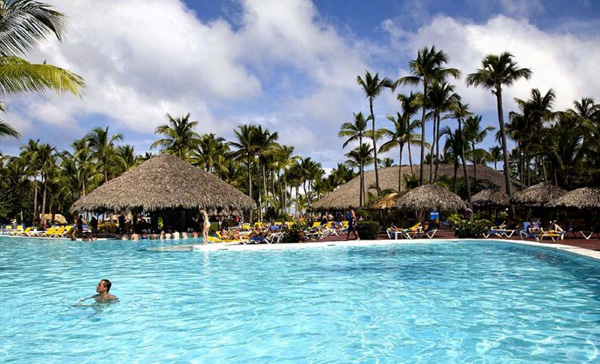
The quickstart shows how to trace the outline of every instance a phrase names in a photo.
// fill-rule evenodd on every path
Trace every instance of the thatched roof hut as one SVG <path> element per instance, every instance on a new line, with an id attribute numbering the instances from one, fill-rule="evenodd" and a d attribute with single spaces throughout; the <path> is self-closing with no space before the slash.
<path id="1" fill-rule="evenodd" d="M 498 207 L 505 207 L 509 206 L 509 198 L 507 194 L 499 190 L 495 189 L 486 189 L 472 196 L 472 202 L 474 207 L 484 208 L 487 207 L 491 208 Z"/>
<path id="2" fill-rule="evenodd" d="M 398 200 L 401 195 L 401 194 L 394 192 L 393 192 L 382 197 L 378 200 L 373 203 L 369 206 L 372 209 L 377 209 L 382 210 L 386 209 L 395 208 Z"/>
<path id="3" fill-rule="evenodd" d="M 592 209 L 596 210 L 600 209 L 600 189 L 596 188 L 584 187 L 571 191 L 556 199 L 550 202 L 545 206 L 550 207 L 583 209 L 591 210 Z"/>
<path id="4" fill-rule="evenodd" d="M 189 209 L 205 208 L 209 210 L 247 210 L 255 207 L 254 201 L 234 187 L 215 176 L 196 167 L 174 156 L 163 154 L 149 160 L 102 185 L 84 197 L 75 202 L 70 211 L 116 212 L 131 209 L 141 209 L 147 211 L 153 211 L 178 208 Z"/>
<path id="5" fill-rule="evenodd" d="M 538 184 L 514 193 L 510 200 L 514 204 L 529 207 L 543 207 L 548 203 L 561 197 L 567 193 L 566 190 L 550 184 L 542 182 Z"/>
<path id="6" fill-rule="evenodd" d="M 401 209 L 415 210 L 420 211 L 436 209 L 443 210 L 464 209 L 466 206 L 463 200 L 457 195 L 441 187 L 433 185 L 423 185 L 409 191 L 398 199 L 397 203 L 397 207 Z"/>
<path id="7" fill-rule="evenodd" d="M 312 204 L 312 207 L 316 209 L 344 209 L 350 206 L 359 207 L 359 194 L 360 178 L 357 177 Z M 505 182 L 503 174 L 493 169 L 486 166 L 477 166 L 477 179 L 486 181 L 502 190 L 505 190 Z M 398 190 L 398 166 L 379 169 L 380 186 L 381 190 L 390 189 Z M 439 165 L 439 174 L 452 178 L 454 171 L 452 165 Z M 365 174 L 365 186 L 371 186 L 375 184 L 375 175 L 374 171 L 367 171 Z M 404 176 L 410 176 L 410 166 L 403 166 L 402 170 Z M 467 169 L 470 177 L 474 176 L 473 166 L 469 165 Z M 425 179 L 428 180 L 429 172 L 429 166 L 424 166 Z M 417 177 L 419 174 L 419 166 L 412 166 Z M 459 169 L 457 177 L 461 178 L 463 169 Z M 513 189 L 517 188 L 517 183 L 513 181 Z M 368 191 L 374 193 L 374 189 Z"/>

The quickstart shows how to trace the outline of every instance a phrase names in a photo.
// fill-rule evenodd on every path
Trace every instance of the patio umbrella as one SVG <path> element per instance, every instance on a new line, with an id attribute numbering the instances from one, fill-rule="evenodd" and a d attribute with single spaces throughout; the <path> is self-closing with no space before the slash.
<path id="1" fill-rule="evenodd" d="M 401 195 L 397 192 L 393 192 L 382 197 L 378 200 L 372 203 L 369 207 L 372 209 L 383 210 L 393 208 L 397 207 L 396 206 L 397 202 Z"/>

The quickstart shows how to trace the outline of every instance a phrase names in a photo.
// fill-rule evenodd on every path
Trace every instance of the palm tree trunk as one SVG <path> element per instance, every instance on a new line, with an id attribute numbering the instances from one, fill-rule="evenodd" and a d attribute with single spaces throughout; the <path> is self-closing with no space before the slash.
<path id="1" fill-rule="evenodd" d="M 38 218 L 37 211 L 37 204 L 38 186 L 37 175 L 37 171 L 34 171 L 34 206 L 33 211 L 33 223 L 35 223 Z"/>
<path id="2" fill-rule="evenodd" d="M 375 118 L 373 108 L 373 98 L 370 98 L 369 101 L 371 117 L 372 117 L 372 130 L 373 136 L 372 134 L 373 144 L 374 161 L 375 167 L 375 175 L 376 185 L 377 195 L 379 198 L 380 192 L 379 176 L 378 171 L 377 150 L 376 142 L 375 125 Z"/>
<path id="3" fill-rule="evenodd" d="M 456 158 L 454 164 L 453 184 L 453 191 L 456 195 L 457 191 L 457 187 L 456 183 L 457 179 L 458 161 L 458 158 Z"/>
<path id="4" fill-rule="evenodd" d="M 108 182 L 108 177 L 107 166 L 107 162 L 105 158 L 103 158 L 104 180 L 105 183 Z"/>
<path id="5" fill-rule="evenodd" d="M 435 165 L 434 182 L 437 181 L 438 177 L 439 165 L 439 141 L 440 135 L 439 137 L 440 125 L 440 117 L 439 112 L 436 116 L 437 120 L 436 133 L 435 145 L 436 143 L 436 156 Z"/>
<path id="6" fill-rule="evenodd" d="M 434 161 L 435 157 L 434 150 L 435 145 L 436 129 L 436 124 L 435 117 L 434 115 L 432 122 L 432 142 L 430 148 L 430 156 L 429 177 L 429 183 L 430 185 L 433 181 L 433 177 Z"/>
<path id="7" fill-rule="evenodd" d="M 42 205 L 42 216 L 45 212 L 46 203 L 47 191 L 47 178 L 48 177 L 44 176 L 44 180 L 43 187 L 44 187 Z"/>
<path id="8" fill-rule="evenodd" d="M 248 159 L 247 160 L 248 180 L 248 196 L 252 199 L 253 199 L 252 194 L 252 185 L 251 172 L 250 159 L 250 155 L 248 155 L 247 157 Z M 252 225 L 253 212 L 250 208 L 249 221 Z"/>
<path id="9" fill-rule="evenodd" d="M 398 193 L 401 193 L 402 191 L 402 160 L 403 144 L 401 143 L 399 143 L 399 169 L 398 188 Z"/>
<path id="10" fill-rule="evenodd" d="M 473 161 L 472 159 L 473 164 L 474 176 L 474 181 L 476 184 L 477 180 L 477 171 L 476 169 L 477 161 L 475 157 L 475 155 L 473 155 Z M 472 147 L 473 153 L 475 150 L 476 144 L 474 143 L 473 142 Z"/>
<path id="11" fill-rule="evenodd" d="M 540 156 L 541 162 L 541 166 L 543 177 L 544 182 L 547 183 L 547 175 L 546 171 L 545 164 L 543 156 L 541 158 Z"/>
<path id="12" fill-rule="evenodd" d="M 359 162 L 359 177 L 360 175 L 359 182 L 359 207 L 363 207 L 364 197 L 364 167 L 362 159 Z M 359 146 L 362 146 L 362 136 L 359 135 Z"/>
<path id="13" fill-rule="evenodd" d="M 296 185 L 296 217 L 299 217 L 298 200 L 299 198 L 299 185 Z"/>
<path id="14" fill-rule="evenodd" d="M 512 192 L 508 162 L 508 158 L 507 145 L 504 122 L 503 116 L 502 95 L 502 91 L 500 87 L 497 87 L 495 92 L 497 100 L 497 106 L 498 116 L 500 131 L 502 139 L 503 157 L 504 166 L 503 167 L 505 176 L 506 192 L 509 197 L 512 197 Z M 514 207 L 511 202 L 509 209 L 509 216 L 514 219 L 515 215 L 515 211 Z"/>
<path id="15" fill-rule="evenodd" d="M 414 175 L 413 164 L 412 158 L 411 147 L 410 133 L 409 132 L 408 143 L 407 141 L 408 149 L 409 162 L 410 166 L 411 174 Z"/>
<path id="16" fill-rule="evenodd" d="M 470 184 L 470 180 L 468 174 L 465 155 L 464 142 L 462 135 L 462 123 L 460 119 L 458 121 L 458 134 L 460 145 L 460 156 L 463 167 L 465 185 L 466 187 L 467 197 L 470 207 L 472 207 L 471 193 Z"/>
<path id="17" fill-rule="evenodd" d="M 359 162 L 359 173 L 360 177 L 359 182 L 360 180 L 359 187 L 359 207 L 363 207 L 364 197 L 364 178 L 363 163 L 362 158 Z"/>
<path id="18" fill-rule="evenodd" d="M 82 196 L 85 197 L 86 193 L 86 189 L 85 178 L 83 178 L 82 183 Z"/>
<path id="19" fill-rule="evenodd" d="M 423 185 L 424 173 L 424 169 L 425 139 L 425 127 L 426 105 L 426 100 L 425 100 L 427 93 L 427 80 L 423 80 L 423 86 L 424 84 L 423 93 L 423 98 L 424 96 L 422 108 L 421 129 L 421 148 L 420 165 L 420 169 L 419 186 Z"/>

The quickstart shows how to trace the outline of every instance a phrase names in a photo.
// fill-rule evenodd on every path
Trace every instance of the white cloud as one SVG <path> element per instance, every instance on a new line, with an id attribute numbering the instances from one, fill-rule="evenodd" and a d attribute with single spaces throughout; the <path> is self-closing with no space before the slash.
<path id="1" fill-rule="evenodd" d="M 600 80 L 594 74 L 596 60 L 600 58 L 600 39 L 580 36 L 568 33 L 555 33 L 545 32 L 526 21 L 503 16 L 497 16 L 482 24 L 446 17 L 437 17 L 407 38 L 415 55 L 417 49 L 426 46 L 435 45 L 446 52 L 450 59 L 449 66 L 459 68 L 466 75 L 481 67 L 481 61 L 485 55 L 509 51 L 514 55 L 520 67 L 526 67 L 532 69 L 533 75 L 529 81 L 522 80 L 504 91 L 505 106 L 514 107 L 513 97 L 527 98 L 532 88 L 539 88 L 543 93 L 553 87 L 557 95 L 556 109 L 571 108 L 573 100 L 600 94 Z M 495 111 L 495 101 L 488 91 L 478 88 L 466 88 L 463 81 L 458 81 L 457 92 L 463 96 L 464 102 L 469 103 L 474 111 L 481 113 Z"/>

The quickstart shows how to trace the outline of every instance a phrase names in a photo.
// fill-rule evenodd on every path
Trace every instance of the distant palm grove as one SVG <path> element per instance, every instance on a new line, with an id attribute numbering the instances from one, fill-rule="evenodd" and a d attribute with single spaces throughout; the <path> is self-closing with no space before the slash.
<path id="1" fill-rule="evenodd" d="M 503 91 L 518 80 L 531 78 L 532 70 L 522 68 L 510 53 L 485 56 L 480 67 L 463 77 L 467 85 L 481 88 L 496 100 L 498 114 L 493 126 L 488 126 L 456 91 L 453 82 L 460 82 L 463 73 L 458 69 L 447 67 L 449 60 L 446 53 L 433 47 L 421 49 L 409 64 L 410 75 L 394 80 L 369 72 L 357 76 L 357 84 L 367 97 L 363 110 L 354 110 L 354 116 L 341 125 L 339 133 L 347 159 L 327 175 L 319 162 L 296 154 L 293 147 L 282 143 L 277 132 L 255 125 L 241 125 L 235 128 L 233 140 L 227 140 L 214 134 L 199 134 L 203 126 L 190 115 L 166 114 L 166 123 L 155 129 L 157 139 L 143 155 L 128 145 L 121 134 L 111 132 L 108 126 L 97 126 L 71 143 L 69 150 L 62 150 L 44 141 L 30 139 L 20 146 L 20 155 L 0 155 L 0 221 L 16 218 L 29 223 L 39 221 L 40 214 L 62 213 L 68 216 L 71 204 L 97 187 L 152 157 L 152 152 L 172 154 L 225 180 L 251 196 L 260 206 L 254 215 L 259 218 L 278 218 L 308 209 L 313 202 L 355 177 L 360 176 L 360 205 L 365 206 L 387 192 L 380 189 L 379 168 L 400 165 L 406 154 L 411 165 L 399 168 L 398 192 L 421 184 L 436 183 L 461 194 L 467 200 L 482 187 L 475 178 L 467 178 L 467 164 L 497 166 L 501 163 L 506 180 L 515 179 L 521 188 L 544 181 L 569 189 L 600 185 L 600 106 L 591 97 L 574 101 L 572 109 L 554 110 L 555 92 L 533 88 L 524 99 L 515 99 L 518 109 L 505 113 Z M 61 39 L 64 29 L 63 15 L 40 3 L 0 1 L 3 13 L 0 23 L 0 82 L 4 96 L 49 90 L 79 94 L 85 86 L 82 78 L 66 70 L 47 64 L 31 64 L 21 58 L 39 41 L 51 36 Z M 383 120 L 376 120 L 377 96 L 411 86 L 415 88 L 407 93 L 397 93 L 398 111 Z M 7 122 L 0 120 L 0 138 L 20 137 L 19 133 Z M 488 150 L 478 147 L 489 133 L 495 133 L 497 145 Z M 364 181 L 365 168 L 375 169 L 375 184 L 366 186 Z M 453 178 L 437 173 L 439 164 L 453 165 Z M 391 151 L 394 157 L 381 159 L 379 155 Z M 426 122 L 432 126 L 430 135 L 425 135 Z M 516 148 L 508 149 L 508 138 L 516 144 Z M 410 146 L 418 147 L 420 153 L 414 156 Z M 506 182 L 507 193 L 511 195 L 511 184 Z"/>

